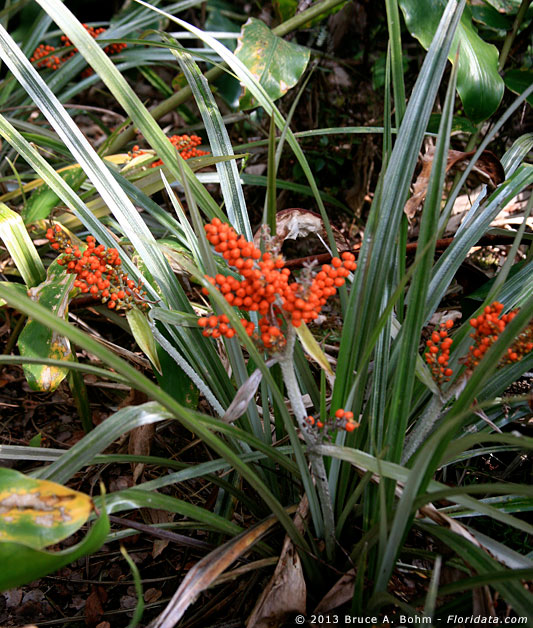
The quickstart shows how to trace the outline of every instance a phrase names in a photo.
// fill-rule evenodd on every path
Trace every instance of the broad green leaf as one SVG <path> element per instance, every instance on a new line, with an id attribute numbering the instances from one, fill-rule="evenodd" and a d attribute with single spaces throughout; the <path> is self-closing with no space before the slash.
<path id="1" fill-rule="evenodd" d="M 31 319 L 26 324 L 18 340 L 18 348 L 23 357 L 37 357 L 64 360 L 73 360 L 72 352 L 69 340 L 51 328 Z M 70 294 L 75 277 L 65 273 L 64 268 L 55 262 L 49 268 L 47 280 L 37 287 L 29 290 L 29 297 L 44 306 L 50 311 L 60 317 L 66 318 Z M 54 391 L 68 374 L 68 368 L 60 368 L 55 366 L 35 364 L 23 364 L 23 370 L 29 385 L 33 390 L 50 392 Z"/>
<path id="2" fill-rule="evenodd" d="M 285 21 L 291 18 L 295 15 L 298 8 L 299 2 L 298 0 L 274 0 L 273 4 L 276 12 L 278 16 L 281 21 Z"/>
<path id="3" fill-rule="evenodd" d="M 157 343 L 157 347 L 158 355 L 161 366 L 162 374 L 156 371 L 155 375 L 161 389 L 171 395 L 181 404 L 186 408 L 197 409 L 200 393 L 199 389 L 188 375 L 177 365 L 175 360 Z M 161 312 L 173 313 L 172 311 L 159 308 Z M 197 318 L 196 316 L 194 326 L 197 326 Z"/>
<path id="4" fill-rule="evenodd" d="M 93 508 L 92 501 L 89 496 L 53 482 L 31 478 L 15 470 L 0 467 L 0 553 L 4 542 L 16 542 L 38 550 L 57 543 L 77 531 L 87 520 Z"/>
<path id="5" fill-rule="evenodd" d="M 496 10 L 493 6 L 487 5 L 472 5 L 471 9 L 473 18 L 476 21 L 492 29 L 507 31 L 512 29 L 512 19 Z"/>
<path id="6" fill-rule="evenodd" d="M 161 372 L 161 366 L 159 361 L 155 339 L 147 318 L 137 307 L 128 311 L 126 315 L 127 320 L 133 335 L 136 341 L 139 346 L 155 367 L 160 374 Z"/>
<path id="7" fill-rule="evenodd" d="M 475 133 L 476 129 L 475 125 L 467 118 L 459 116 L 453 116 L 452 121 L 451 132 L 454 133 L 460 132 L 465 133 Z M 435 114 L 431 114 L 427 129 L 427 133 L 437 133 L 442 115 L 436 112 Z"/>
<path id="8" fill-rule="evenodd" d="M 47 185 L 44 184 L 33 193 L 22 211 L 22 216 L 25 224 L 30 224 L 36 221 L 48 218 L 52 209 L 62 202 L 58 195 Z M 79 166 L 71 166 L 58 172 L 70 187 L 76 191 L 80 187 L 82 180 L 86 177 Z"/>
<path id="9" fill-rule="evenodd" d="M 517 12 L 521 6 L 522 0 L 486 0 L 489 4 L 499 12 L 504 14 L 511 15 Z"/>
<path id="10" fill-rule="evenodd" d="M 55 543 L 76 531 L 87 519 L 93 507 L 92 501 L 88 496 L 51 482 L 31 479 L 15 471 L 0 468 L 0 502 L 8 503 L 10 510 L 4 511 L 0 509 L 2 521 L 0 531 L 0 563 L 3 567 L 0 571 L 0 591 L 5 591 L 27 583 L 53 572 L 83 556 L 91 554 L 98 550 L 104 542 L 110 530 L 109 520 L 104 506 L 101 516 L 81 542 L 65 550 L 54 552 L 47 551 L 41 548 Z M 16 521 L 4 521 L 10 517 Z"/>
<path id="11" fill-rule="evenodd" d="M 498 51 L 496 47 L 483 41 L 472 24 L 472 13 L 467 5 L 464 11 L 448 56 L 449 60 L 454 63 L 458 44 L 460 47 L 458 66 L 457 89 L 462 101 L 467 116 L 475 122 L 479 122 L 491 116 L 499 106 L 504 90 L 504 84 L 498 72 Z M 445 0 L 399 0 L 408 30 L 421 43 L 424 48 L 428 49 L 446 5 Z"/>
<path id="12" fill-rule="evenodd" d="M 310 49 L 288 42 L 277 36 L 260 20 L 251 18 L 244 25 L 235 54 L 238 59 L 243 62 L 265 90 L 272 100 L 276 100 L 296 84 L 306 68 L 310 55 Z M 248 109 L 258 105 L 246 88 L 240 101 L 241 109 Z"/>
<path id="13" fill-rule="evenodd" d="M 45 279 L 46 273 L 39 255 L 32 241 L 27 232 L 23 221 L 19 214 L 13 211 L 4 203 L 0 203 L 0 238 L 3 242 L 27 286 L 32 287 L 37 285 Z"/>
<path id="14" fill-rule="evenodd" d="M 505 73 L 504 80 L 506 86 L 512 91 L 517 94 L 521 94 L 526 89 L 533 84 L 533 71 L 530 69 L 512 69 Z M 533 95 L 530 95 L 527 99 L 528 103 L 533 106 Z"/>

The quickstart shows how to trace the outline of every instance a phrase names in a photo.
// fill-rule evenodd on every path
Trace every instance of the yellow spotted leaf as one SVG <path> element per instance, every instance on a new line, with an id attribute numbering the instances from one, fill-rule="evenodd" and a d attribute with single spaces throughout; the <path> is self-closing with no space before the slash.
<path id="1" fill-rule="evenodd" d="M 31 478 L 12 469 L 0 468 L 0 544 L 4 542 L 16 542 L 36 549 L 40 549 L 57 543 L 77 531 L 87 520 L 93 508 L 93 503 L 89 496 L 53 482 Z"/>
<path id="2" fill-rule="evenodd" d="M 18 347 L 21 355 L 30 357 L 49 358 L 67 361 L 73 359 L 70 343 L 66 337 L 60 335 L 54 330 L 36 321 L 29 319 L 18 340 Z M 46 307 L 58 316 L 63 318 L 67 316 L 71 290 L 75 277 L 65 273 L 63 267 L 55 262 L 48 268 L 48 276 L 45 282 L 28 291 L 29 296 L 35 301 Z M 33 390 L 51 392 L 55 390 L 68 373 L 68 368 L 36 364 L 23 365 L 24 373 L 29 385 Z"/>
<path id="3" fill-rule="evenodd" d="M 305 70 L 310 57 L 310 50 L 305 47 L 289 42 L 275 35 L 266 24 L 260 20 L 251 17 L 243 26 L 235 54 L 246 66 L 263 87 L 271 98 L 275 100 L 284 94 L 297 83 Z M 248 109 L 257 105 L 246 89 L 240 101 L 241 109 Z"/>

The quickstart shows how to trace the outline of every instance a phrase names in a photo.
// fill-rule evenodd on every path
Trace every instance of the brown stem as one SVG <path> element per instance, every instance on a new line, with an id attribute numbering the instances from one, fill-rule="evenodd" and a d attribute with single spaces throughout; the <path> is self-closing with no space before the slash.
<path id="1" fill-rule="evenodd" d="M 214 549 L 213 545 L 209 543 L 167 530 L 140 523 L 129 519 L 116 517 L 111 515 L 108 515 L 109 520 L 113 523 L 140 531 L 164 540 L 168 540 L 175 543 L 185 546 L 210 550 Z"/>
<path id="2" fill-rule="evenodd" d="M 298 268 L 310 263 L 315 262 L 322 264 L 331 261 L 332 257 L 330 253 L 325 253 L 285 261 L 286 268 Z M 506 245 L 510 244 L 514 241 L 515 235 L 509 235 L 500 234 L 496 235 L 486 235 L 481 237 L 474 246 L 489 246 Z M 436 245 L 436 252 L 443 252 L 452 244 L 454 237 L 438 239 Z M 406 250 L 407 255 L 411 256 L 415 254 L 418 246 L 417 242 L 407 243 Z M 361 245 L 357 244 L 350 250 L 357 258 Z"/>

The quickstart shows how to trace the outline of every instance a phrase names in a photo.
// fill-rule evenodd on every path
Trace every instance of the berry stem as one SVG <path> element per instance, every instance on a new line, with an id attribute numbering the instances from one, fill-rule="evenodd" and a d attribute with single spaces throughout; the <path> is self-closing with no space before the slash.
<path id="1" fill-rule="evenodd" d="M 407 435 L 401 461 L 401 464 L 405 464 L 418 449 L 431 433 L 442 415 L 442 410 L 450 399 L 454 396 L 458 396 L 465 385 L 465 378 L 461 377 L 444 393 L 435 394 L 422 415 L 417 421 L 411 432 Z"/>
<path id="2" fill-rule="evenodd" d="M 327 557 L 333 559 L 335 544 L 335 525 L 332 504 L 324 461 L 322 456 L 316 452 L 316 447 L 319 442 L 319 434 L 311 430 L 307 420 L 307 413 L 303 402 L 294 367 L 293 353 L 296 336 L 295 328 L 289 326 L 285 350 L 280 355 L 279 361 L 288 397 L 299 428 L 306 444 L 311 468 L 316 484 L 322 512 Z"/>

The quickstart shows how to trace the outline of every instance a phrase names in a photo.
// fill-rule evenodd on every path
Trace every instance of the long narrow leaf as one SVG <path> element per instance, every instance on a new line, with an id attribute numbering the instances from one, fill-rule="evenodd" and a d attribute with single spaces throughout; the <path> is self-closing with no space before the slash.
<path id="1" fill-rule="evenodd" d="M 96 341 L 71 325 L 49 313 L 46 309 L 36 304 L 26 297 L 19 295 L 16 290 L 0 285 L 0 298 L 4 298 L 8 303 L 20 311 L 30 315 L 36 320 L 55 329 L 60 333 L 99 358 L 131 381 L 134 386 L 165 407 L 190 431 L 194 433 L 216 452 L 225 459 L 254 487 L 271 510 L 277 516 L 289 535 L 299 547 L 308 548 L 307 543 L 281 505 L 254 471 L 246 464 L 218 437 L 196 421 L 190 412 L 133 367 Z"/>
<path id="2" fill-rule="evenodd" d="M 214 156 L 229 156 L 234 154 L 230 140 L 217 105 L 205 78 L 191 56 L 183 51 L 172 49 L 172 53 L 178 61 L 191 88 L 199 109 L 209 138 L 212 151 Z M 221 189 L 230 223 L 235 226 L 238 232 L 242 233 L 248 241 L 252 241 L 253 237 L 245 202 L 239 174 L 236 163 L 232 160 L 215 164 L 220 178 Z"/>

